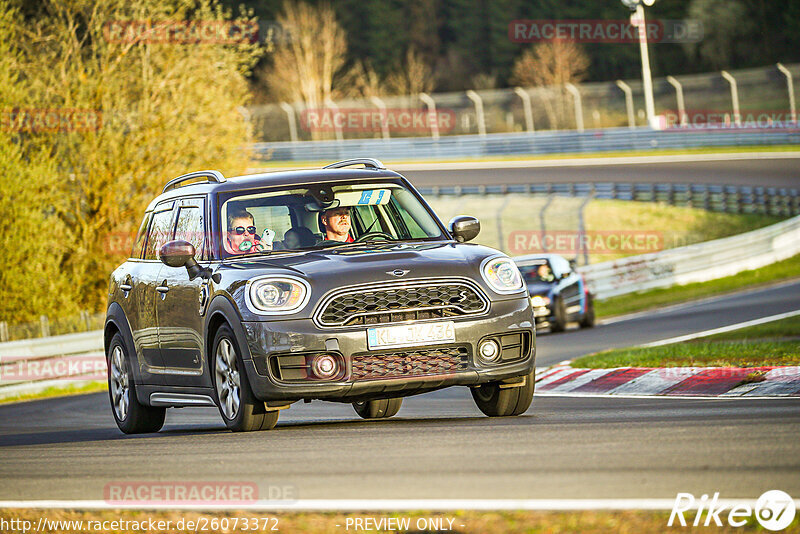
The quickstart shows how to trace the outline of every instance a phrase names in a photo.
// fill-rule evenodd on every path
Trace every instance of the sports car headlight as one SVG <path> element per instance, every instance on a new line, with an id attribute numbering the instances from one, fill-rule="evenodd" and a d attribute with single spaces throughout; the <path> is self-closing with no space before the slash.
<path id="1" fill-rule="evenodd" d="M 481 273 L 486 282 L 497 292 L 503 294 L 516 293 L 524 288 L 522 277 L 517 267 L 509 257 L 499 256 L 485 260 L 481 269 Z"/>
<path id="2" fill-rule="evenodd" d="M 531 303 L 532 307 L 544 307 L 550 304 L 550 299 L 545 296 L 540 296 L 539 295 L 531 297 Z"/>
<path id="3" fill-rule="evenodd" d="M 249 281 L 246 291 L 246 297 L 247 303 L 251 310 L 258 314 L 286 314 L 298 311 L 306 305 L 310 296 L 310 287 L 306 281 L 295 277 L 281 276 L 283 277 L 270 277 L 260 278 Z"/>

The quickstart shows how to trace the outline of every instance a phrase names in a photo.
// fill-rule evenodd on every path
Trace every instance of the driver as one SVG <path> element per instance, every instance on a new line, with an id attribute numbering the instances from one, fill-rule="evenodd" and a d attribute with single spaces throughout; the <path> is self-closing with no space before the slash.
<path id="1" fill-rule="evenodd" d="M 353 242 L 353 238 L 350 234 L 351 224 L 349 207 L 339 207 L 327 210 L 322 213 L 320 218 L 325 235 L 325 239 L 328 240 L 343 242 Z"/>
<path id="2" fill-rule="evenodd" d="M 549 282 L 553 281 L 554 277 L 550 268 L 547 264 L 543 264 L 538 267 L 537 273 L 539 277 L 542 281 Z"/>

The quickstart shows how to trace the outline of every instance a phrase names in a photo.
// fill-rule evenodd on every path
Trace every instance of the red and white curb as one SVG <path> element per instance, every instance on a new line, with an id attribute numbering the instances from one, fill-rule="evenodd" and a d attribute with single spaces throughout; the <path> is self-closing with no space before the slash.
<path id="1" fill-rule="evenodd" d="M 536 394 L 543 396 L 588 396 L 599 395 L 622 396 L 677 396 L 700 397 L 800 397 L 800 366 L 743 368 L 713 368 L 693 367 L 671 368 L 646 368 L 628 367 L 608 369 L 585 369 L 573 368 L 567 365 L 557 365 L 536 374 Z"/>

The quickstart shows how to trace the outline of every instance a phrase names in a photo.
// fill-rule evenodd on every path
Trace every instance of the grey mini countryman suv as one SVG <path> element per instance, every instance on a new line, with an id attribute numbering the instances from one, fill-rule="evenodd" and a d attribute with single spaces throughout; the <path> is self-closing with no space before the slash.
<path id="1" fill-rule="evenodd" d="M 216 171 L 197 171 L 171 180 L 146 209 L 130 258 L 110 275 L 105 336 L 111 408 L 118 427 L 125 433 L 156 432 L 162 427 L 167 407 L 217 406 L 226 426 L 235 432 L 273 429 L 280 411 L 299 401 L 323 400 L 350 403 L 363 419 L 386 418 L 398 413 L 403 397 L 451 386 L 468 386 L 479 409 L 488 416 L 515 416 L 528 410 L 534 391 L 535 325 L 527 289 L 514 261 L 496 250 L 470 242 L 481 229 L 478 219 L 458 215 L 446 228 L 408 180 L 371 158 L 338 162 L 321 169 L 277 172 L 228 178 Z"/>

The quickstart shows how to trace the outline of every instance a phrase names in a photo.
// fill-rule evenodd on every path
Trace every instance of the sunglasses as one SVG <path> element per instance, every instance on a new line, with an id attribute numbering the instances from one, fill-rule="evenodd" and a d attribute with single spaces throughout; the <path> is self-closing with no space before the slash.
<path id="1" fill-rule="evenodd" d="M 237 235 L 242 235 L 246 232 L 250 234 L 255 235 L 256 233 L 256 227 L 254 226 L 242 227 L 244 226 L 239 226 L 233 229 Z"/>

